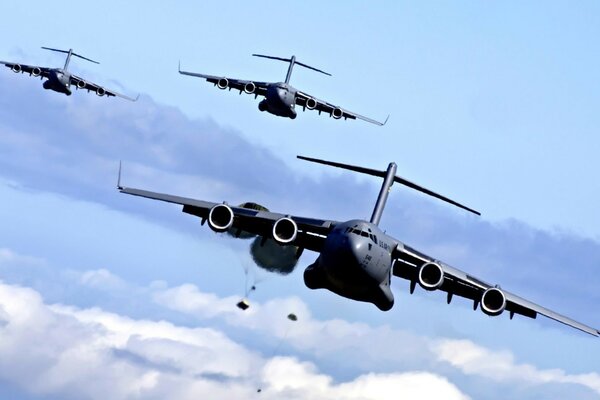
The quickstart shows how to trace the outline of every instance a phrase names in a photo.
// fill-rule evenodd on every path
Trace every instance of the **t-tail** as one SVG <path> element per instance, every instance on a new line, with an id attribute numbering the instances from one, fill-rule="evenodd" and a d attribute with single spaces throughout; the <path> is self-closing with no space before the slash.
<path id="1" fill-rule="evenodd" d="M 42 47 L 42 49 L 44 49 L 52 51 L 59 52 L 67 54 L 67 56 L 63 70 L 64 68 L 65 72 L 68 68 L 70 62 L 71 56 L 75 56 L 93 63 L 99 64 L 99 62 L 90 59 L 73 52 L 73 49 L 65 50 L 58 49 L 46 47 Z"/>
<path id="2" fill-rule="evenodd" d="M 316 68 L 310 66 L 300 62 L 296 60 L 296 58 L 293 54 L 290 59 L 284 58 L 271 56 L 256 54 L 252 54 L 253 56 L 289 62 L 289 65 L 285 81 L 286 84 L 290 84 L 289 83 L 294 65 L 299 65 L 312 70 L 322 73 L 326 75 L 331 76 L 331 74 Z"/>
<path id="3" fill-rule="evenodd" d="M 383 178 L 384 180 L 371 217 L 370 222 L 378 226 L 389 194 L 389 191 L 394 182 L 397 182 L 416 190 L 454 205 L 477 215 L 481 215 L 480 213 L 455 201 L 396 175 L 397 164 L 391 162 L 386 170 L 378 170 L 345 164 L 323 160 L 301 156 L 297 156 L 297 158 L 308 161 L 336 167 Z"/>

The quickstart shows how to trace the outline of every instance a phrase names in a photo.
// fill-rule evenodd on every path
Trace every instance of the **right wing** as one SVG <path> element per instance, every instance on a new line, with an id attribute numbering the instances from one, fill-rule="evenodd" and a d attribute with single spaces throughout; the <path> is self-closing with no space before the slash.
<path id="1" fill-rule="evenodd" d="M 265 82 L 260 82 L 230 78 L 220 76 L 216 76 L 186 71 L 179 70 L 179 74 L 202 78 L 220 88 L 221 89 L 229 88 L 229 90 L 234 89 L 239 90 L 240 94 L 243 92 L 250 94 L 254 94 L 256 98 L 258 95 L 265 96 L 266 94 L 269 83 Z"/>
<path id="2" fill-rule="evenodd" d="M 44 67 L 34 66 L 10 62 L 0 61 L 0 63 L 9 68 L 14 72 L 29 73 L 30 76 L 36 76 L 34 77 L 40 76 L 40 78 L 48 78 L 49 74 L 50 68 Z"/>
<path id="3" fill-rule="evenodd" d="M 505 300 L 505 310 L 509 312 L 510 318 L 517 314 L 531 318 L 535 318 L 539 314 L 594 336 L 600 336 L 600 330 L 591 327 L 520 297 L 497 286 L 493 286 L 471 275 L 428 256 L 398 241 L 397 246 L 393 253 L 393 258 L 396 260 L 393 267 L 393 275 L 409 280 L 412 294 L 419 279 L 420 269 L 424 264 L 435 264 L 440 267 L 443 274 L 443 282 L 439 288 L 430 288 L 429 290 L 438 289 L 447 293 L 447 302 L 450 303 L 453 295 L 459 296 L 472 300 L 475 310 L 482 302 L 482 296 L 487 290 L 496 289 L 501 291 Z M 503 309 L 497 314 L 502 313 Z"/>
<path id="4" fill-rule="evenodd" d="M 291 218 L 296 224 L 298 228 L 297 238 L 289 244 L 305 249 L 320 252 L 327 236 L 336 224 L 335 221 L 324 220 L 293 216 L 248 208 L 231 206 L 227 205 L 233 210 L 234 218 L 231 230 L 241 232 L 247 232 L 271 239 L 274 223 L 278 220 L 285 217 Z M 200 217 L 203 223 L 207 220 L 211 209 L 216 206 L 223 203 L 216 203 L 143 190 L 118 186 L 121 193 L 182 205 L 182 211 L 186 213 Z"/>
<path id="5" fill-rule="evenodd" d="M 83 89 L 95 92 L 100 95 L 104 95 L 108 97 L 115 96 L 131 101 L 138 101 L 139 95 L 134 98 L 124 95 L 113 90 L 108 89 L 92 82 L 79 77 L 75 75 L 71 75 L 70 83 L 78 89 Z"/>

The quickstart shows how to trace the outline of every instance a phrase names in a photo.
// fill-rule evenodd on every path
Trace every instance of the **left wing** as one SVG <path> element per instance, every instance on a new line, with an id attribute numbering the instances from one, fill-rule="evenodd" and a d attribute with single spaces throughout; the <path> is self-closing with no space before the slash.
<path id="1" fill-rule="evenodd" d="M 19 73 L 19 72 L 23 73 L 27 73 L 31 76 L 43 78 L 48 78 L 49 74 L 50 68 L 44 67 L 34 66 L 10 62 L 0 61 L 0 63 L 9 68 L 14 72 Z"/>
<path id="2" fill-rule="evenodd" d="M 255 81 L 231 78 L 220 76 L 216 76 L 192 72 L 186 71 L 182 71 L 179 67 L 179 74 L 201 78 L 202 78 L 218 87 L 218 88 L 223 89 L 229 88 L 230 91 L 232 89 L 239 90 L 240 95 L 243 91 L 248 94 L 254 94 L 256 99 L 257 96 L 266 96 L 269 83 L 265 82 L 259 82 Z"/>
<path id="3" fill-rule="evenodd" d="M 483 311 L 489 315 L 498 315 L 505 310 L 510 313 L 510 318 L 517 314 L 532 318 L 536 318 L 540 314 L 554 320 L 595 336 L 600 336 L 600 330 L 593 328 L 508 292 L 498 286 L 491 285 L 464 272 L 432 258 L 402 243 L 398 244 L 392 255 L 396 261 L 393 267 L 393 274 L 410 281 L 410 289 L 412 294 L 417 283 L 428 290 L 441 290 L 447 293 L 447 302 L 450 303 L 453 295 L 455 295 L 473 300 L 474 309 L 481 305 Z"/>
<path id="4" fill-rule="evenodd" d="M 148 191 L 140 189 L 121 187 L 119 184 L 118 189 L 123 193 L 181 205 L 183 206 L 182 212 L 201 217 L 203 225 L 209 217 L 211 211 L 215 206 L 226 205 L 233 211 L 233 220 L 231 226 L 227 230 L 237 231 L 238 235 L 242 232 L 247 232 L 267 238 L 273 238 L 273 229 L 275 222 L 283 218 L 291 218 L 297 226 L 298 230 L 296 238 L 288 243 L 303 249 L 307 249 L 319 252 L 322 248 L 327 235 L 338 222 L 332 221 L 293 216 L 276 213 L 249 208 L 230 206 L 225 203 L 216 203 Z"/>
<path id="5" fill-rule="evenodd" d="M 386 125 L 389 115 L 384 122 L 378 121 L 347 110 L 340 107 L 317 98 L 300 91 L 296 91 L 296 105 L 303 107 L 303 110 L 307 109 L 311 110 L 316 109 L 319 113 L 324 112 L 336 119 L 344 118 L 345 119 L 359 119 L 381 126 Z"/>
<path id="6" fill-rule="evenodd" d="M 84 89 L 90 91 L 94 91 L 97 95 L 101 96 L 105 95 L 109 97 L 113 96 L 117 96 L 130 101 L 138 101 L 139 95 L 134 98 L 129 97 L 112 90 L 107 89 L 103 87 L 92 82 L 86 80 L 75 75 L 71 75 L 70 79 L 70 83 L 78 89 Z"/>

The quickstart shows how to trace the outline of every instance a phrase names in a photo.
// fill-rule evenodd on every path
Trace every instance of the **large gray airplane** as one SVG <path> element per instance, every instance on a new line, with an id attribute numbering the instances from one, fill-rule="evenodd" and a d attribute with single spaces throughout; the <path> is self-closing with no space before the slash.
<path id="1" fill-rule="evenodd" d="M 72 49 L 67 50 L 63 50 L 45 47 L 41 47 L 43 49 L 67 54 L 66 60 L 63 68 L 52 68 L 28 65 L 19 63 L 0 61 L 0 63 L 11 69 L 14 73 L 27 73 L 31 76 L 36 77 L 40 77 L 40 79 L 48 79 L 43 84 L 43 89 L 52 90 L 69 96 L 72 94 L 71 85 L 78 89 L 83 89 L 94 92 L 99 96 L 117 96 L 131 101 L 135 101 L 140 97 L 133 98 L 123 95 L 115 91 L 107 89 L 92 82 L 83 79 L 69 72 L 68 67 L 72 56 L 78 57 L 96 64 L 100 64 L 98 62 L 74 53 Z"/>
<path id="2" fill-rule="evenodd" d="M 352 112 L 298 90 L 289 84 L 293 67 L 297 65 L 331 76 L 331 74 L 297 61 L 295 57 L 287 58 L 276 57 L 257 54 L 253 54 L 253 56 L 284 61 L 289 63 L 287 74 L 284 82 L 271 83 L 229 78 L 184 71 L 179 68 L 180 74 L 203 78 L 212 83 L 220 89 L 234 89 L 249 94 L 254 94 L 255 98 L 260 95 L 266 97 L 258 105 L 259 111 L 265 111 L 277 116 L 295 119 L 297 115 L 295 105 L 302 107 L 303 112 L 307 109 L 325 113 L 336 119 L 360 119 L 381 126 L 388 121 L 381 122 Z"/>
<path id="3" fill-rule="evenodd" d="M 259 206 L 231 206 L 226 203 L 217 203 L 124 187 L 120 183 L 120 169 L 118 188 L 122 193 L 183 205 L 183 212 L 200 217 L 214 232 L 226 232 L 242 238 L 252 234 L 262 237 L 262 243 L 268 240 L 274 240 L 282 250 L 292 248 L 292 257 L 299 258 L 304 248 L 319 253 L 315 262 L 308 266 L 304 273 L 304 282 L 309 289 L 326 289 L 349 299 L 371 303 L 384 311 L 391 309 L 394 303 L 394 297 L 390 288 L 392 275 L 410 280 L 410 293 L 413 293 L 417 284 L 427 291 L 440 290 L 447 293 L 447 302 L 450 303 L 454 295 L 472 300 L 474 311 L 479 305 L 484 313 L 490 316 L 497 316 L 507 311 L 511 319 L 517 314 L 532 318 L 542 315 L 595 336 L 600 336 L 600 331 L 524 299 L 495 285 L 486 282 L 423 253 L 390 236 L 380 229 L 379 224 L 391 186 L 396 182 L 449 203 L 478 215 L 476 211 L 396 175 L 397 164 L 391 162 L 384 171 L 311 158 L 297 156 L 301 159 L 383 178 L 383 182 L 370 221 L 355 219 L 343 222 L 301 217 L 267 211 Z"/>

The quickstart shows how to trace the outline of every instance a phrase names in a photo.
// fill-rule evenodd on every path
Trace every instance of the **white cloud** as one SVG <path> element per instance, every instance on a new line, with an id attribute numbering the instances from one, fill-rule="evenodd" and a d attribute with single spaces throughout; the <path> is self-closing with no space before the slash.
<path id="1" fill-rule="evenodd" d="M 142 398 L 170 398 L 187 399 L 208 398 L 231 399 L 250 398 L 262 387 L 262 398 L 380 400 L 383 392 L 414 398 L 442 397 L 452 399 L 467 399 L 455 386 L 444 378 L 431 373 L 368 374 L 347 382 L 335 383 L 332 377 L 320 373 L 314 364 L 282 357 L 266 360 L 216 329 L 182 327 L 163 321 L 137 320 L 96 309 L 81 309 L 69 306 L 45 304 L 39 294 L 32 289 L 0 283 L 0 379 L 19 385 L 26 390 L 42 397 L 56 395 L 65 398 L 115 399 Z"/>
<path id="2" fill-rule="evenodd" d="M 40 266 L 45 264 L 45 260 L 40 258 L 27 255 L 23 255 L 16 252 L 8 248 L 0 248 L 0 266 Z"/>
<path id="3" fill-rule="evenodd" d="M 518 363 L 512 353 L 508 351 L 492 351 L 467 340 L 447 340 L 440 340 L 433 344 L 432 349 L 441 361 L 447 362 L 468 375 L 476 375 L 500 382 L 513 382 L 529 384 L 566 383 L 583 385 L 600 394 L 600 374 L 592 373 L 572 375 L 560 369 L 539 369 L 532 365 L 523 363 Z"/>

